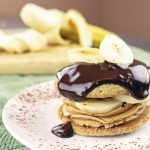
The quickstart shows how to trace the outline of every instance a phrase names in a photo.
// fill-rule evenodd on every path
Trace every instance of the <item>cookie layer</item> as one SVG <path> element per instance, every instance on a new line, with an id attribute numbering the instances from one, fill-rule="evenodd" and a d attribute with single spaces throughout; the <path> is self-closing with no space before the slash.
<path id="1" fill-rule="evenodd" d="M 146 106 L 144 107 L 144 111 L 138 117 L 132 120 L 127 122 L 116 122 L 115 126 L 114 127 L 106 128 L 99 122 L 93 120 L 91 121 L 91 120 L 88 120 L 88 121 L 86 120 L 86 121 L 84 121 L 82 119 L 81 120 L 80 119 L 77 119 L 77 118 L 74 120 L 74 122 L 71 122 L 75 133 L 79 134 L 79 135 L 85 135 L 85 136 L 113 136 L 113 135 L 120 135 L 120 134 L 130 133 L 133 132 L 139 128 L 140 127 L 147 121 L 150 115 L 150 106 Z M 60 107 L 60 109 L 59 109 L 59 116 L 60 118 L 63 122 L 67 122 L 71 120 L 68 117 L 63 116 L 62 107 Z M 84 122 L 84 125 L 83 125 L 83 122 Z M 123 123 L 123 124 L 120 124 L 120 123 Z M 80 121 L 82 120 L 83 122 Z"/>

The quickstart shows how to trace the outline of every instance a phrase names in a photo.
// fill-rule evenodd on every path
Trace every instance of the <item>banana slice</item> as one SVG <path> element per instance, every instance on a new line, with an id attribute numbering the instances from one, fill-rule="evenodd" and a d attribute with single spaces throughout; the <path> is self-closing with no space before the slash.
<path id="1" fill-rule="evenodd" d="M 15 35 L 11 35 L 7 34 L 3 31 L 0 31 L 0 48 L 10 53 L 15 53 L 13 52 L 20 53 L 26 50 L 27 48 L 27 47 L 23 42 L 16 38 L 15 39 Z"/>
<path id="2" fill-rule="evenodd" d="M 105 37 L 100 44 L 99 51 L 100 54 L 106 61 L 117 64 L 132 64 L 133 60 L 133 53 L 132 53 L 130 48 L 129 47 L 123 40 L 118 37 L 114 35 L 109 35 L 105 36 Z"/>
<path id="3" fill-rule="evenodd" d="M 10 48 L 12 47 L 9 47 L 9 43 L 8 36 L 6 33 L 1 30 L 0 33 L 0 48 L 10 53 L 11 53 L 15 52 Z"/>
<path id="4" fill-rule="evenodd" d="M 30 27 L 37 30 L 41 32 L 46 32 L 51 30 L 57 26 L 61 24 L 64 18 L 64 13 L 61 11 L 54 9 L 53 9 L 49 11 L 46 9 L 34 4 L 30 3 L 28 4 L 27 4 L 23 7 L 21 11 L 20 16 L 23 22 Z"/>
<path id="5" fill-rule="evenodd" d="M 11 35 L 7 37 L 7 45 L 11 51 L 17 53 L 21 53 L 27 50 L 28 48 L 26 44 L 17 38 L 16 39 L 15 35 Z"/>
<path id="6" fill-rule="evenodd" d="M 68 54 L 70 62 L 84 62 L 91 63 L 95 63 L 95 64 L 104 62 L 104 60 L 101 56 L 100 54 L 99 56 L 99 50 L 96 48 L 74 48 L 76 49 L 72 49 L 68 51 Z"/>
<path id="7" fill-rule="evenodd" d="M 122 105 L 122 102 L 118 101 L 114 100 L 116 99 L 110 98 L 105 98 L 107 99 L 99 100 L 93 100 L 95 99 L 90 100 L 86 100 L 82 102 L 75 102 L 76 107 L 81 110 L 91 113 L 105 113 L 110 111 Z"/>
<path id="8" fill-rule="evenodd" d="M 113 98 L 121 102 L 124 102 L 132 104 L 141 103 L 146 104 L 150 104 L 150 95 L 146 98 L 143 100 L 138 100 L 129 95 L 118 95 Z M 150 93 L 149 92 L 149 94 L 150 94 Z"/>
<path id="9" fill-rule="evenodd" d="M 66 29 L 66 32 L 68 29 L 68 32 L 72 32 L 73 34 L 77 34 L 78 40 L 81 45 L 85 47 L 89 47 L 92 46 L 92 33 L 88 26 L 86 21 L 82 15 L 77 11 L 72 9 L 71 8 L 68 12 L 67 10 L 66 16 L 66 20 L 62 28 L 64 29 L 62 30 Z"/>
<path id="10" fill-rule="evenodd" d="M 47 42 L 48 44 L 46 37 L 44 36 L 40 33 L 32 29 L 29 29 L 25 31 L 20 33 L 12 34 L 6 34 L 5 32 L 1 31 L 0 32 L 0 49 L 4 50 L 10 53 L 21 53 L 28 50 L 29 51 L 38 51 L 44 48 L 45 46 L 46 48 Z"/>
<path id="11" fill-rule="evenodd" d="M 46 46 L 48 42 L 45 36 L 43 36 L 40 32 L 36 32 L 38 31 L 31 29 L 29 29 L 21 33 L 16 34 L 15 36 L 22 41 L 27 45 L 28 49 L 29 50 L 33 52 L 38 51 L 45 47 L 46 47 Z"/>
<path id="12" fill-rule="evenodd" d="M 48 32 L 47 32 L 44 34 L 48 41 L 48 43 L 53 44 L 57 44 L 66 45 L 72 43 L 70 41 L 63 38 L 60 33 L 60 27 L 58 27 L 54 29 Z"/>

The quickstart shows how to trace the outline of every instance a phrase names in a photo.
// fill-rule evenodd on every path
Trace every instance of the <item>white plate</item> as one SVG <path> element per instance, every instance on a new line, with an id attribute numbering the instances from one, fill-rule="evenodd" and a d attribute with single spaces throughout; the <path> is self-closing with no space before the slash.
<path id="1" fill-rule="evenodd" d="M 31 149 L 38 150 L 57 150 L 61 149 L 62 150 L 76 149 L 85 150 L 101 150 L 115 149 L 115 148 L 123 150 L 134 149 L 138 150 L 145 149 L 143 150 L 150 149 L 150 121 L 145 124 L 144 126 L 134 133 L 116 137 L 87 137 L 75 135 L 74 137 L 70 138 L 61 138 L 57 137 L 51 133 L 52 127 L 61 123 L 57 117 L 57 108 L 61 105 L 61 101 L 58 94 L 55 90 L 54 86 L 53 81 L 34 86 L 23 91 L 8 101 L 8 102 L 4 108 L 2 116 L 4 124 L 8 131 L 19 141 Z"/>

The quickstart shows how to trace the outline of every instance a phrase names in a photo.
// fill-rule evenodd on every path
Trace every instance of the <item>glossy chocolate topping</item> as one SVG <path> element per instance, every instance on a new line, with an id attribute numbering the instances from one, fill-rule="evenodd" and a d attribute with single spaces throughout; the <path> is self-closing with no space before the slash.
<path id="1" fill-rule="evenodd" d="M 73 130 L 72 126 L 70 122 L 66 122 L 68 123 L 58 125 L 58 126 L 53 127 L 51 132 L 55 135 L 62 138 L 67 138 L 72 137 L 74 133 Z"/>
<path id="2" fill-rule="evenodd" d="M 64 68 L 57 73 L 58 80 L 59 80 L 58 84 L 58 88 L 61 94 L 66 97 L 73 100 L 77 101 L 81 101 L 95 88 L 103 84 L 110 83 L 117 84 L 126 88 L 133 97 L 139 100 L 141 100 L 147 97 L 148 95 L 149 86 L 150 78 L 146 64 L 143 63 L 137 60 L 134 60 L 133 64 L 129 65 L 130 66 L 124 65 L 118 65 L 106 62 L 99 64 L 79 63 L 74 64 Z"/>

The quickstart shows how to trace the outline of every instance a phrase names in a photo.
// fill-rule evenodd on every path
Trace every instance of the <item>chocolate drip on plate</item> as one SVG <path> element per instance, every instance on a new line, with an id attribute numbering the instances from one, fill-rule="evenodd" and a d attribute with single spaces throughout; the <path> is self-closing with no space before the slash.
<path id="1" fill-rule="evenodd" d="M 111 83 L 113 84 L 117 84 L 126 88 L 133 97 L 139 100 L 141 100 L 147 97 L 148 95 L 149 86 L 150 78 L 146 64 L 143 63 L 137 60 L 134 60 L 133 64 L 129 65 L 118 65 L 106 62 L 99 64 L 79 63 L 74 64 L 64 68 L 57 73 L 58 80 L 59 80 L 58 84 L 58 88 L 61 94 L 66 97 L 73 100 L 77 101 L 81 101 L 94 89 L 99 86 L 103 84 L 107 84 Z"/>
<path id="2" fill-rule="evenodd" d="M 66 122 L 68 123 L 58 125 L 54 127 L 53 127 L 51 132 L 55 135 L 62 138 L 67 138 L 72 137 L 74 133 L 73 130 L 72 126 L 70 122 Z"/>

